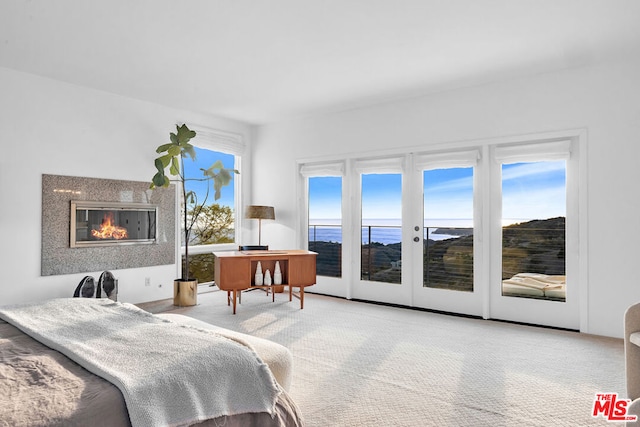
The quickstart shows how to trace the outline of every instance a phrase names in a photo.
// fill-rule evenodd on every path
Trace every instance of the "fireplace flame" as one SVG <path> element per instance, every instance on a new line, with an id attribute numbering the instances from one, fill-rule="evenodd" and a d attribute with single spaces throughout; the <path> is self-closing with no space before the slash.
<path id="1" fill-rule="evenodd" d="M 99 239 L 114 239 L 119 240 L 128 238 L 128 234 L 126 228 L 115 225 L 114 223 L 113 212 L 106 212 L 103 219 L 101 226 L 99 230 L 92 229 L 91 232 L 92 236 Z"/>

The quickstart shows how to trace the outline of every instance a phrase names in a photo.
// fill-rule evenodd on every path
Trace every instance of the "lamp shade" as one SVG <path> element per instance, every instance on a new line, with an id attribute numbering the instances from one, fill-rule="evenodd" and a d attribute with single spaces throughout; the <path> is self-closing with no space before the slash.
<path id="1" fill-rule="evenodd" d="M 266 219 L 275 220 L 275 214 L 274 207 L 270 206 L 249 205 L 246 210 L 245 217 L 251 219 Z"/>

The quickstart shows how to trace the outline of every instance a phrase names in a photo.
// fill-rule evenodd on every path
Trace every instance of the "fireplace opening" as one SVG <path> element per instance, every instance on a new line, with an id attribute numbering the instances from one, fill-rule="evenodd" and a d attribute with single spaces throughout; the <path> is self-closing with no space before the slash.
<path id="1" fill-rule="evenodd" d="M 126 244 L 146 244 L 155 243 L 157 239 L 157 219 L 158 211 L 157 206 L 142 203 L 98 202 L 92 201 L 71 201 L 70 247 L 104 246 Z"/>

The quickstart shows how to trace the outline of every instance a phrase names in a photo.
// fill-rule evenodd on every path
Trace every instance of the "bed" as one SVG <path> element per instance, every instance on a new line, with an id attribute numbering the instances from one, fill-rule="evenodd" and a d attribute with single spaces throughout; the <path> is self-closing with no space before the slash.
<path id="1" fill-rule="evenodd" d="M 303 421 L 295 404 L 287 392 L 291 379 L 291 354 L 286 348 L 270 341 L 223 329 L 180 315 L 152 315 L 133 306 L 103 299 L 66 298 L 28 306 L 27 317 L 36 317 L 33 313 L 52 312 L 49 319 L 45 318 L 35 332 L 30 318 L 23 323 L 5 306 L 0 308 L 0 424 L 15 426 L 124 426 L 155 425 L 240 426 L 303 426 Z M 95 361 L 83 366 L 83 352 L 95 342 L 107 341 L 117 335 L 111 342 L 121 342 L 120 335 L 137 329 L 152 337 L 142 347 L 133 349 L 131 370 L 140 371 L 146 368 L 159 373 L 158 379 L 153 377 L 153 372 L 142 375 L 161 390 L 181 390 L 175 397 L 169 396 L 158 412 L 166 412 L 168 419 L 159 418 L 150 423 L 136 414 L 149 400 L 145 391 L 138 388 L 138 383 L 129 381 L 129 377 L 113 374 L 108 362 L 96 368 L 102 357 L 114 359 L 113 364 L 122 366 L 121 355 L 95 355 Z M 212 354 L 209 345 L 224 345 L 230 348 L 238 348 L 242 358 L 230 360 L 228 370 L 219 354 L 214 369 L 208 369 L 204 362 L 209 360 L 196 351 L 195 362 L 189 354 L 191 345 L 182 345 L 184 356 L 167 364 L 171 357 L 161 353 L 162 363 L 172 369 L 154 369 L 153 357 L 159 350 L 152 345 L 153 340 L 165 347 L 167 342 L 161 331 L 168 330 L 182 334 L 190 340 L 196 337 L 194 348 L 205 349 Z M 82 349 L 76 354 L 69 353 L 74 344 L 67 344 L 67 327 L 55 324 L 61 313 L 69 313 L 73 324 L 69 329 L 88 329 L 89 335 L 76 344 Z M 222 413 L 208 418 L 201 415 L 183 415 L 192 405 L 202 411 L 202 400 L 219 401 Z M 88 323 L 82 316 L 82 310 L 102 309 L 103 304 L 113 310 L 99 319 L 105 326 L 87 328 Z M 142 317 L 141 325 L 128 326 L 125 331 L 111 331 L 132 313 Z M 186 371 L 193 371 L 207 381 L 203 389 L 190 385 Z M 177 404 L 197 390 L 194 404 Z M 251 402 L 237 402 L 263 389 L 270 391 L 250 398 Z M 267 409 L 242 411 L 237 408 L 256 408 L 263 399 Z M 252 371 L 264 379 L 264 387 L 257 384 Z M 50 342 L 52 334 L 64 336 L 59 342 Z M 64 306 L 56 315 L 58 301 Z M 172 418 L 178 412 L 182 421 Z M 141 397 L 135 398 L 132 388 Z M 207 346 L 198 345 L 201 340 Z"/>

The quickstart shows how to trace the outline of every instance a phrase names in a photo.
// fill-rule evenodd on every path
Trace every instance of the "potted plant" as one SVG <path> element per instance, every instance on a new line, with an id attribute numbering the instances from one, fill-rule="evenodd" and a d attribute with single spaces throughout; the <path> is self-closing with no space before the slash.
<path id="1" fill-rule="evenodd" d="M 168 187 L 171 182 L 176 182 L 180 187 L 182 194 L 182 206 L 185 254 L 181 278 L 174 281 L 174 305 L 183 306 L 196 304 L 197 286 L 197 279 L 189 278 L 189 242 L 192 230 L 204 208 L 209 195 L 211 181 L 213 182 L 214 200 L 219 200 L 221 193 L 221 188 L 231 183 L 232 173 L 240 173 L 236 170 L 224 168 L 223 163 L 219 160 L 215 162 L 207 169 L 201 169 L 201 176 L 189 177 L 185 175 L 184 160 L 187 156 L 194 160 L 196 159 L 196 153 L 189 141 L 196 136 L 196 132 L 190 129 L 184 124 L 180 126 L 176 125 L 177 133 L 170 133 L 170 142 L 159 146 L 155 152 L 162 155 L 155 160 L 156 173 L 153 177 L 150 188 Z M 187 181 L 206 181 L 208 185 L 203 201 L 199 201 L 196 192 L 187 190 Z M 167 171 L 173 178 L 167 175 Z"/>

